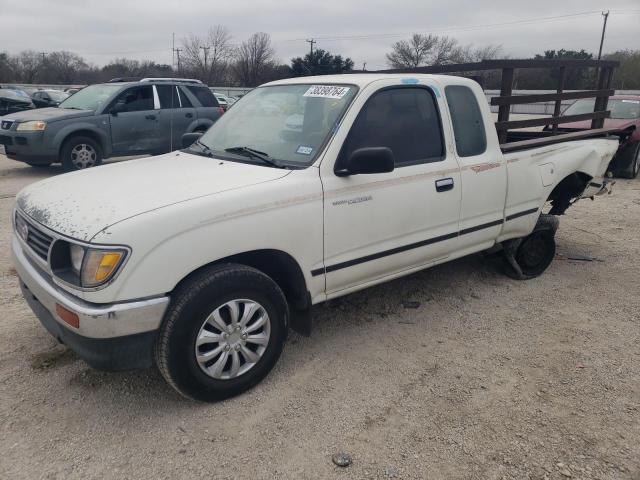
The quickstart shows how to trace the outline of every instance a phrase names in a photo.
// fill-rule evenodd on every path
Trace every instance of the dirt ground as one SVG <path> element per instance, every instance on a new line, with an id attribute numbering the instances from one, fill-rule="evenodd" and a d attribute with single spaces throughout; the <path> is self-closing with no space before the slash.
<path id="1" fill-rule="evenodd" d="M 619 180 L 612 196 L 577 203 L 562 220 L 558 236 L 559 256 L 542 278 L 524 282 L 509 279 L 479 254 L 313 308 L 315 330 L 310 339 L 292 334 L 277 368 L 257 388 L 237 398 L 216 404 L 191 403 L 171 391 L 155 370 L 112 374 L 95 371 L 53 340 L 32 314 L 21 297 L 9 256 L 10 217 L 15 195 L 24 185 L 61 172 L 59 168 L 34 169 L 0 158 L 0 479 L 184 478 L 345 479 L 379 478 L 478 479 L 640 479 L 640 181 Z M 340 469 L 330 459 L 335 452 L 347 452 L 353 459 L 352 466 Z M 576 255 L 595 257 L 594 261 L 567 259 Z"/>

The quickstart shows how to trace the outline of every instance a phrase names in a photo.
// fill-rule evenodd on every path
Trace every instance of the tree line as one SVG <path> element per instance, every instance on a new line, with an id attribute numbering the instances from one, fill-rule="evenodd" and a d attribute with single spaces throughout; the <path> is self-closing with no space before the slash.
<path id="1" fill-rule="evenodd" d="M 303 56 L 292 58 L 288 64 L 279 61 L 269 34 L 259 31 L 238 44 L 226 27 L 217 24 L 204 35 L 190 35 L 182 39 L 174 52 L 174 65 L 168 65 L 151 61 L 116 58 L 101 67 L 89 64 L 84 58 L 74 52 L 60 51 L 45 53 L 27 50 L 14 55 L 0 51 L 0 83 L 83 84 L 99 83 L 118 77 L 166 77 L 175 76 L 199 79 L 209 85 L 252 87 L 265 82 L 282 78 L 350 72 L 354 70 L 354 60 L 317 48 Z M 391 45 L 385 59 L 390 68 L 409 68 L 423 66 L 474 62 L 486 59 L 508 58 L 501 45 L 474 46 L 461 44 L 453 37 L 416 33 Z M 604 55 L 606 59 L 620 60 L 621 64 L 614 78 L 614 88 L 640 89 L 640 50 L 623 50 Z M 547 70 L 520 70 L 516 79 L 516 89 L 544 89 L 555 88 L 555 72 Z M 577 70 L 572 72 L 566 82 L 566 89 L 592 88 L 594 72 Z M 593 58 L 593 53 L 560 49 L 546 51 L 533 58 Z M 499 80 L 495 72 L 469 72 L 481 77 L 485 88 L 496 88 Z"/>

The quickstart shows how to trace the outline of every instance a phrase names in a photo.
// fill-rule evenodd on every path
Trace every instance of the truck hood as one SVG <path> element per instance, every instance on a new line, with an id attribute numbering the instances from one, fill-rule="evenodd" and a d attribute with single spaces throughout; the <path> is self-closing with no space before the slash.
<path id="1" fill-rule="evenodd" d="M 34 220 L 57 232 L 79 240 L 89 241 L 99 232 L 109 226 L 126 219 L 181 202 L 277 179 L 285 176 L 291 171 L 258 165 L 226 161 L 179 152 L 118 163 L 65 174 L 32 184 L 19 193 L 17 199 L 18 208 Z"/>
<path id="2" fill-rule="evenodd" d="M 19 112 L 11 114 L 9 118 L 12 120 L 19 122 L 32 121 L 45 121 L 49 122 L 74 118 L 86 117 L 95 115 L 93 111 L 85 110 L 67 109 L 50 107 Z"/>

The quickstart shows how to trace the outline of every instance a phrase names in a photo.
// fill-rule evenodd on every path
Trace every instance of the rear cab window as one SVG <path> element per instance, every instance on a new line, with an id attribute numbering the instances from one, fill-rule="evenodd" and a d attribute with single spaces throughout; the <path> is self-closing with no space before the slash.
<path id="1" fill-rule="evenodd" d="M 486 150 L 487 146 L 487 141 L 483 117 L 476 97 L 471 88 L 466 86 L 454 85 L 445 86 L 445 95 L 449 109 L 455 137 L 456 150 L 459 157 L 469 157 L 483 154 Z"/>

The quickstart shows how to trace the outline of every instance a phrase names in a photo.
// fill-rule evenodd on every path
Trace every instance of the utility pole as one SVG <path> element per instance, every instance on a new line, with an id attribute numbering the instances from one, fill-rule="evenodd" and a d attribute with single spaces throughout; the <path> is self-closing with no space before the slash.
<path id="1" fill-rule="evenodd" d="M 363 62 L 363 66 L 362 71 L 366 71 L 366 62 Z"/>
<path id="2" fill-rule="evenodd" d="M 46 59 L 46 54 L 45 52 L 41 52 L 42 58 L 42 63 L 44 63 Z"/>
<path id="3" fill-rule="evenodd" d="M 313 54 L 313 47 L 314 43 L 318 43 L 313 39 L 307 39 L 306 42 L 309 43 L 310 43 L 310 55 L 312 58 Z"/>
<path id="4" fill-rule="evenodd" d="M 207 70 L 207 61 L 208 51 L 209 51 L 211 47 L 206 47 L 200 46 L 202 47 L 198 47 L 204 51 L 204 67 L 205 73 Z"/>
<path id="5" fill-rule="evenodd" d="M 172 72 L 175 67 L 175 32 L 173 32 L 172 35 Z"/>
<path id="6" fill-rule="evenodd" d="M 174 50 L 176 54 L 177 60 L 177 64 L 179 74 L 181 72 L 180 59 L 180 53 L 182 50 L 183 49 L 175 48 Z"/>
<path id="7" fill-rule="evenodd" d="M 610 12 L 609 11 L 605 12 L 601 12 L 604 18 L 602 33 L 599 50 L 598 57 L 598 62 L 601 58 L 602 52 L 605 35 L 606 28 L 608 17 Z"/>

